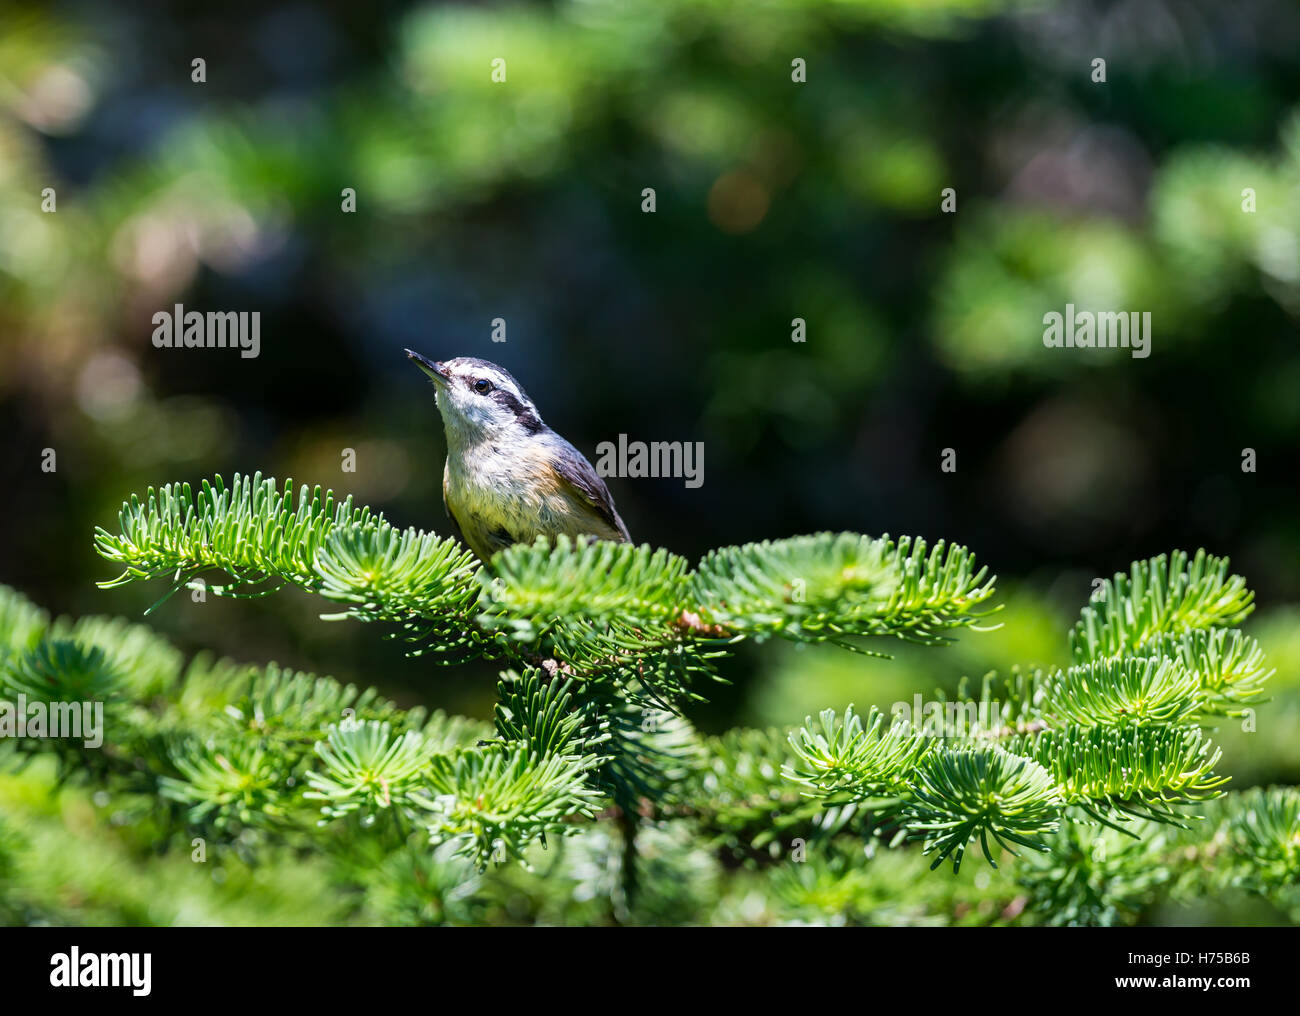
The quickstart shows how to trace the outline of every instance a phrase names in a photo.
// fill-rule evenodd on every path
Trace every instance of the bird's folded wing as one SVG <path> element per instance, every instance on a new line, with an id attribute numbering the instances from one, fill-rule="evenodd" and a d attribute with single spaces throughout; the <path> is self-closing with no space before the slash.
<path id="1" fill-rule="evenodd" d="M 555 460 L 556 469 L 563 483 L 577 496 L 587 502 L 608 525 L 620 535 L 623 541 L 630 542 L 630 534 L 615 508 L 612 497 L 604 481 L 581 453 L 566 442 L 559 450 Z"/>

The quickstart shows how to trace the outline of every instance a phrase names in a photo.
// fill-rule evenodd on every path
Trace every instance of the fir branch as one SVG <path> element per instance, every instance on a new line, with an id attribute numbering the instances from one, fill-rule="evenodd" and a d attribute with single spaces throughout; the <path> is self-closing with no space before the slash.
<path id="1" fill-rule="evenodd" d="M 493 556 L 490 573 L 482 573 L 482 619 L 485 626 L 508 630 L 516 640 L 533 644 L 559 626 L 575 620 L 601 626 L 618 622 L 630 628 L 663 629 L 671 623 L 684 597 L 688 567 L 686 560 L 663 549 L 608 542 L 578 543 L 563 535 L 552 543 L 541 537 L 534 543 L 511 546 Z"/>
<path id="2" fill-rule="evenodd" d="M 480 871 L 490 862 L 522 857 L 526 845 L 536 840 L 574 833 L 573 818 L 592 818 L 597 792 L 588 785 L 587 775 L 592 760 L 554 755 L 539 760 L 523 746 L 508 747 L 435 756 L 425 776 L 425 787 L 413 795 L 432 844 L 455 843 L 455 855 L 469 858 Z"/>
<path id="3" fill-rule="evenodd" d="M 72 622 L 65 618 L 58 618 L 46 633 L 46 640 L 65 640 L 86 648 L 96 648 L 103 653 L 108 666 L 120 674 L 126 686 L 123 691 L 146 703 L 151 697 L 169 694 L 182 674 L 183 654 L 173 646 L 144 625 L 130 623 L 120 618 L 85 616 Z"/>
<path id="4" fill-rule="evenodd" d="M 924 837 L 924 851 L 937 854 L 931 866 L 936 868 L 951 856 L 955 873 L 959 868 L 967 843 L 977 838 L 987 861 L 997 867 L 988 838 L 1015 854 L 1009 843 L 1045 850 L 1042 837 L 1058 828 L 1062 799 L 1053 775 L 1037 762 L 991 746 L 982 749 L 932 752 L 917 770 L 917 784 L 907 807 L 907 828 Z"/>
<path id="5" fill-rule="evenodd" d="M 602 717 L 591 701 L 577 699 L 572 680 L 549 681 L 540 668 L 526 668 L 522 674 L 512 671 L 503 673 L 498 684 L 498 701 L 495 707 L 495 727 L 502 740 L 523 745 L 538 758 L 552 755 L 577 756 L 594 754 L 599 745 L 609 742 L 608 721 Z"/>
<path id="6" fill-rule="evenodd" d="M 270 662 L 262 672 L 255 670 L 236 685 L 238 691 L 223 711 L 230 722 L 222 725 L 246 732 L 249 736 L 289 743 L 310 745 L 326 737 L 330 726 L 346 717 L 375 720 L 393 720 L 397 713 L 395 704 L 383 699 L 371 688 L 359 693 L 353 685 L 343 685 L 333 679 L 281 668 Z"/>
<path id="7" fill-rule="evenodd" d="M 1253 610 L 1253 595 L 1240 575 L 1228 575 L 1229 561 L 1198 550 L 1193 559 L 1181 551 L 1134 563 L 1128 576 L 1120 573 L 1105 581 L 1070 634 L 1071 651 L 1077 662 L 1134 654 L 1150 641 L 1164 635 L 1179 635 L 1197 630 L 1236 625 Z"/>
<path id="8" fill-rule="evenodd" d="M 610 736 L 606 758 L 594 773 L 594 785 L 609 797 L 617 810 L 626 813 L 651 813 L 659 806 L 671 801 L 678 786 L 688 775 L 697 762 L 699 750 L 698 736 L 690 723 L 676 713 L 655 707 L 633 695 L 613 695 L 606 693 L 596 701 L 607 722 Z"/>
<path id="9" fill-rule="evenodd" d="M 976 609 L 993 594 L 993 582 L 965 548 L 940 542 L 927 552 L 925 541 L 824 533 L 795 539 L 725 548 L 708 553 L 692 578 L 693 595 L 704 623 L 735 633 L 763 637 L 774 634 L 797 641 L 831 641 L 848 646 L 847 636 L 890 635 L 925 642 L 943 641 L 944 630 L 975 623 L 983 614 Z"/>
<path id="10" fill-rule="evenodd" d="M 354 605 L 343 615 L 361 620 L 400 622 L 415 617 L 466 625 L 473 616 L 478 595 L 476 560 L 471 552 L 458 547 L 454 541 L 413 529 L 398 531 L 382 522 L 373 526 L 352 526 L 336 528 L 324 540 L 314 558 L 313 569 L 319 580 L 317 591 L 325 598 Z"/>
<path id="11" fill-rule="evenodd" d="M 7 658 L 0 667 L 0 696 L 12 700 L 21 695 L 29 701 L 48 705 L 62 703 L 77 705 L 96 702 L 110 704 L 124 703 L 127 699 L 128 685 L 120 668 L 111 661 L 101 648 L 64 639 L 51 639 L 42 642 L 28 652 Z"/>
<path id="12" fill-rule="evenodd" d="M 117 578 L 99 584 L 106 588 L 170 575 L 173 585 L 163 600 L 204 572 L 218 569 L 232 577 L 230 582 L 209 587 L 215 595 L 237 597 L 264 596 L 290 583 L 348 608 L 328 617 L 400 623 L 410 640 L 454 656 L 495 655 L 490 639 L 473 627 L 478 592 L 476 559 L 453 540 L 413 529 L 399 531 L 367 508 L 353 508 L 351 496 L 339 501 L 331 490 L 301 488 L 295 505 L 291 480 L 282 489 L 259 473 L 250 478 L 237 473 L 229 490 L 220 476 L 204 482 L 196 497 L 188 483 L 149 489 L 143 501 L 134 496 L 121 508 L 119 536 L 98 528 L 95 547 L 101 556 L 125 568 Z"/>
<path id="13" fill-rule="evenodd" d="M 417 652 L 555 659 L 572 671 L 593 677 L 633 668 L 644 686 L 667 706 L 692 694 L 690 686 L 738 637 L 777 635 L 803 641 L 829 641 L 861 650 L 850 636 L 889 635 L 927 642 L 942 641 L 946 630 L 975 623 L 994 586 L 963 547 L 844 534 L 823 534 L 714 551 L 691 573 L 682 558 L 651 547 L 560 539 L 505 549 L 483 568 L 450 540 L 412 529 L 398 532 L 380 517 L 327 491 L 302 489 L 295 504 L 291 484 L 237 474 L 229 490 L 219 476 L 194 495 L 188 484 L 169 485 L 123 504 L 119 536 L 98 529 L 95 542 L 100 555 L 124 568 L 104 587 L 170 575 L 173 592 L 206 570 L 223 570 L 233 581 L 211 587 L 215 595 L 266 595 L 288 582 L 348 607 L 337 616 L 399 624 Z"/>
<path id="14" fill-rule="evenodd" d="M 215 732 L 242 745 L 242 752 L 204 760 L 186 752 L 175 758 L 170 793 L 193 809 L 207 798 L 217 803 L 198 818 L 233 822 L 247 805 L 236 791 L 267 794 L 268 813 L 291 817 L 300 802 L 292 793 L 272 802 L 260 776 L 271 752 L 288 782 L 305 777 L 326 818 L 392 816 L 399 834 L 415 825 L 481 869 L 492 856 L 522 856 L 529 844 L 552 834 L 567 835 L 604 800 L 624 825 L 625 876 L 642 867 L 631 830 L 651 818 L 688 817 L 733 859 L 746 863 L 796 837 L 819 842 L 886 831 L 923 840 L 923 850 L 958 866 L 969 843 L 978 842 L 986 859 L 1021 846 L 1042 850 L 1067 814 L 1129 832 L 1152 823 L 1186 824 L 1180 807 L 1210 802 L 1225 781 L 1212 771 L 1220 755 L 1196 727 L 1210 717 L 1235 714 L 1259 695 L 1270 672 L 1255 641 L 1227 628 L 1250 612 L 1251 593 L 1221 558 L 1177 553 L 1143 562 L 1107 583 L 1070 634 L 1074 665 L 1054 672 L 1015 671 L 1004 682 L 987 677 L 975 703 L 964 686 L 957 704 L 989 707 L 961 737 L 930 738 L 873 710 L 866 718 L 827 710 L 776 748 L 759 735 L 702 742 L 678 713 L 737 639 L 778 637 L 862 649 L 860 638 L 885 635 L 934 644 L 987 616 L 993 582 L 962 546 L 828 533 L 716 550 L 692 573 L 683 559 L 650 547 L 558 540 L 508 548 L 484 566 L 434 534 L 398 530 L 326 492 L 278 493 L 274 481 L 236 477 L 233 490 L 207 484 L 195 503 L 185 487 L 124 505 L 122 537 L 98 536 L 101 553 L 125 566 L 118 582 L 170 573 L 177 584 L 202 568 L 224 568 L 235 580 L 220 593 L 259 592 L 290 581 L 347 607 L 342 616 L 399 624 L 434 651 L 507 656 L 521 665 L 501 676 L 495 742 L 470 744 L 468 731 L 345 689 L 273 670 L 251 673 L 252 687 L 225 701 L 225 726 Z M 165 697 L 178 668 L 155 653 L 157 675 L 144 682 Z M 1290 817 L 1285 810 L 1259 827 L 1268 844 Z M 8 608 L 19 641 L 39 622 Z M 129 643 L 129 632 L 103 630 L 102 642 Z M 175 717 L 192 717 L 182 685 Z M 313 750 L 320 771 L 305 772 Z"/>
<path id="15" fill-rule="evenodd" d="M 394 732 L 389 722 L 349 719 L 330 727 L 325 741 L 314 745 L 324 771 L 307 773 L 307 781 L 311 788 L 303 795 L 306 800 L 322 801 L 321 812 L 326 818 L 336 818 L 360 811 L 372 818 L 377 812 L 414 803 L 434 753 L 434 747 L 417 731 Z"/>
<path id="16" fill-rule="evenodd" d="M 903 723 L 885 724 L 885 717 L 873 707 L 865 723 L 849 706 L 841 721 L 830 708 L 820 713 L 820 729 L 812 728 L 811 718 L 806 719 L 806 726 L 788 735 L 797 760 L 786 768 L 784 775 L 821 795 L 833 798 L 840 796 L 865 803 L 908 795 L 915 767 L 930 748 L 929 742 Z"/>
<path id="17" fill-rule="evenodd" d="M 1300 790 L 1294 787 L 1256 788 L 1234 797 L 1226 811 L 1224 823 L 1227 840 L 1238 861 L 1233 883 L 1264 893 L 1283 888 L 1300 898 Z"/>
<path id="18" fill-rule="evenodd" d="M 290 808 L 290 797 L 285 791 L 289 777 L 284 756 L 257 743 L 233 738 L 221 742 L 189 740 L 176 744 L 170 755 L 179 777 L 159 776 L 158 787 L 161 796 L 185 806 L 189 823 L 197 827 L 209 826 L 220 832 L 238 832 L 240 826 L 260 827 L 272 826 L 283 820 Z"/>
<path id="19" fill-rule="evenodd" d="M 1125 834 L 1089 823 L 1066 821 L 1058 834 L 1048 839 L 1049 852 L 1028 857 L 1017 878 L 1028 893 L 1030 911 L 1049 924 L 1111 925 L 1136 921 L 1145 908 L 1156 902 L 1191 902 L 1231 892 L 1244 892 L 1267 899 L 1295 919 L 1300 911 L 1300 793 L 1294 786 L 1232 792 L 1201 806 L 1203 819 L 1180 826 L 1140 822 Z"/>
<path id="20" fill-rule="evenodd" d="M 1077 805 L 1103 822 L 1111 815 L 1122 821 L 1133 816 L 1178 824 L 1182 819 L 1170 806 L 1207 800 L 1219 795 L 1227 779 L 1212 772 L 1222 754 L 1197 729 L 1141 726 L 1116 728 L 1072 726 L 1045 731 L 1033 738 L 1012 738 L 1005 749 L 1033 758 L 1051 772 L 1066 803 Z"/>
<path id="21" fill-rule="evenodd" d="M 1018 736 L 1034 735 L 1046 728 L 1043 707 L 1049 675 L 1039 668 L 1023 668 L 1016 666 L 1005 676 L 992 671 L 982 678 L 978 695 L 972 693 L 970 680 L 963 677 L 954 703 L 970 719 L 970 736 L 976 739 L 996 741 Z"/>
<path id="22" fill-rule="evenodd" d="M 104 588 L 171 575 L 174 591 L 205 570 L 222 570 L 232 577 L 231 583 L 213 589 L 222 595 L 264 595 L 289 582 L 315 591 L 321 583 L 314 567 L 316 552 L 330 532 L 338 526 L 375 527 L 382 521 L 367 508 L 353 508 L 351 496 L 339 504 L 331 491 L 300 489 L 296 508 L 290 480 L 280 492 L 274 479 L 263 480 L 260 471 L 251 478 L 236 473 L 229 489 L 219 475 L 211 482 L 204 480 L 196 496 L 188 483 L 149 488 L 143 500 L 133 495 L 119 514 L 121 532 L 116 536 L 101 528 L 96 530 L 95 545 L 101 557 L 124 566 L 121 575 L 100 585 Z"/>
<path id="23" fill-rule="evenodd" d="M 1051 726 L 1075 725 L 1079 727 L 1176 726 L 1191 722 L 1207 705 L 1198 675 L 1171 658 L 1143 657 L 1099 660 L 1058 671 L 1044 686 L 1043 716 Z"/>
<path id="24" fill-rule="evenodd" d="M 1209 630 L 1197 630 L 1181 635 L 1165 635 L 1147 644 L 1144 650 L 1159 656 L 1170 656 L 1197 677 L 1204 700 L 1198 713 L 1197 721 L 1216 716 L 1239 716 L 1263 694 L 1263 685 L 1275 672 L 1266 666 L 1264 653 L 1257 640 L 1238 630 L 1216 628 Z"/>
<path id="25" fill-rule="evenodd" d="M 50 624 L 50 616 L 13 588 L 0 583 L 0 659 L 12 652 L 22 652 L 35 648 L 45 634 Z"/>
<path id="26" fill-rule="evenodd" d="M 849 828 L 867 836 L 869 828 L 857 803 L 826 807 L 825 801 L 799 793 L 799 786 L 783 777 L 783 770 L 793 770 L 798 760 L 786 731 L 741 729 L 703 740 L 698 761 L 686 783 L 674 794 L 666 815 L 690 815 L 706 837 L 706 843 L 732 861 L 760 860 L 769 861 L 787 858 L 797 839 L 809 843 L 823 843 Z"/>
<path id="27" fill-rule="evenodd" d="M 686 561 L 661 549 L 605 542 L 577 543 L 562 536 L 552 544 L 542 538 L 532 545 L 515 545 L 495 554 L 489 566 L 480 572 L 481 593 L 479 625 L 509 641 L 516 655 L 557 660 L 570 672 L 593 678 L 615 678 L 630 669 L 666 704 L 688 695 L 692 678 L 708 671 L 708 652 L 696 653 L 687 631 L 677 624 L 686 589 Z"/>

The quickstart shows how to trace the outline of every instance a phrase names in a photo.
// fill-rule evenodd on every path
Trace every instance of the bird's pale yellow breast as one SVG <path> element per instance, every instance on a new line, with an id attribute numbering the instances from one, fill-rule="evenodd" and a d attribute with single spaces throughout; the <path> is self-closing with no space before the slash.
<path id="1" fill-rule="evenodd" d="M 543 446 L 514 445 L 508 458 L 489 443 L 469 450 L 457 459 L 449 458 L 444 470 L 444 498 L 467 543 L 481 557 L 488 558 L 499 543 L 531 542 L 539 536 L 593 536 L 599 539 L 622 540 L 622 535 L 603 518 L 584 497 L 562 478 L 551 463 L 550 452 Z"/>

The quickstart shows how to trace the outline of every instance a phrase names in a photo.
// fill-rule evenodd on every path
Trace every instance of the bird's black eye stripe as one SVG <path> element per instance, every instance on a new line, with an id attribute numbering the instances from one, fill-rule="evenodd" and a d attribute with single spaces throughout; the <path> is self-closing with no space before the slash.
<path id="1" fill-rule="evenodd" d="M 481 378 L 476 380 L 471 384 L 474 391 L 481 395 L 486 395 L 493 390 L 493 386 L 491 382 L 485 378 Z"/>
<path id="2" fill-rule="evenodd" d="M 531 435 L 539 431 L 542 425 L 540 420 L 530 406 L 525 405 L 511 392 L 505 389 L 496 389 L 489 394 L 492 400 L 508 409 L 515 415 L 516 419 L 526 432 Z"/>

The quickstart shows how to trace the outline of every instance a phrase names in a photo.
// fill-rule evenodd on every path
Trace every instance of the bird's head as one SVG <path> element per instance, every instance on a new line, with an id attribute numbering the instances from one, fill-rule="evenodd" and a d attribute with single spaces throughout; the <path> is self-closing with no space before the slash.
<path id="1" fill-rule="evenodd" d="M 531 436 L 542 429 L 543 425 L 534 405 L 517 381 L 504 369 L 488 361 L 472 357 L 459 357 L 441 362 L 433 361 L 408 348 L 406 354 L 435 384 L 436 398 L 450 443 L 470 443 L 484 438 Z"/>

